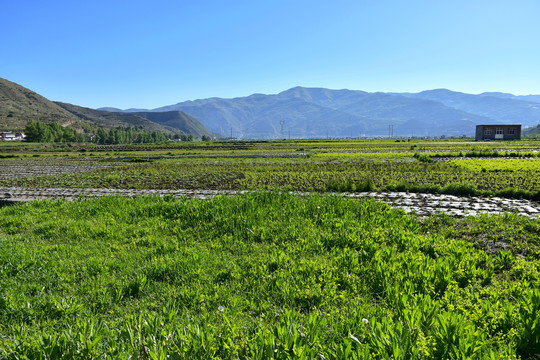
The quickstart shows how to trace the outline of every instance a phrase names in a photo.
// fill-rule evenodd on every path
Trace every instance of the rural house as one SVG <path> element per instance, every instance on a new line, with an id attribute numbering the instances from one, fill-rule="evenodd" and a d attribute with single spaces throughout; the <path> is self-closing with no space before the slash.
<path id="1" fill-rule="evenodd" d="M 476 125 L 476 135 L 475 139 L 478 140 L 517 140 L 521 139 L 521 125 Z"/>
<path id="2" fill-rule="evenodd" d="M 12 141 L 16 139 L 16 137 L 14 133 L 10 132 L 0 132 L 0 139 L 4 141 Z"/>
<path id="3" fill-rule="evenodd" d="M 2 132 L 0 132 L 0 141 L 10 141 L 23 140 L 25 137 L 24 133 L 3 132 Z"/>

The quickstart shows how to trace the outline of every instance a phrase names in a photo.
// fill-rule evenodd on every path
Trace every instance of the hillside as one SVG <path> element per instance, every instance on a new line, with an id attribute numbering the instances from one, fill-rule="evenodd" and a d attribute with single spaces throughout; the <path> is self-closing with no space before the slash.
<path id="1" fill-rule="evenodd" d="M 277 94 L 281 97 L 293 97 L 300 98 L 346 113 L 373 119 L 372 126 L 383 130 L 383 134 L 388 134 L 388 125 L 394 125 L 394 135 L 403 135 L 408 136 L 415 134 L 423 136 L 442 132 L 448 135 L 461 135 L 467 132 L 472 132 L 476 123 L 489 121 L 484 117 L 467 113 L 447 106 L 438 102 L 426 100 L 406 98 L 402 96 L 385 93 L 369 93 L 361 91 L 341 90 L 332 90 L 320 88 L 307 88 L 297 87 Z"/>
<path id="2" fill-rule="evenodd" d="M 239 138 L 274 139 L 283 137 L 306 138 L 378 136 L 386 137 L 390 134 L 394 136 L 474 136 L 475 126 L 479 124 L 521 124 L 525 127 L 534 126 L 540 122 L 540 107 L 538 103 L 539 95 L 516 96 L 512 94 L 492 92 L 475 95 L 456 92 L 445 89 L 430 90 L 417 93 L 372 93 L 356 90 L 295 87 L 274 95 L 255 94 L 250 96 L 229 99 L 211 98 L 182 102 L 147 111 L 158 112 L 180 110 L 199 119 L 209 130 L 227 136 L 232 132 L 233 136 Z M 123 112 L 134 112 L 134 108 Z"/>
<path id="3" fill-rule="evenodd" d="M 215 135 L 211 132 L 195 118 L 180 111 L 169 111 L 167 112 L 141 112 L 131 113 L 131 115 L 139 117 L 155 124 L 159 124 L 162 126 L 175 131 L 180 131 L 200 138 L 204 135 L 213 137 Z"/>
<path id="4" fill-rule="evenodd" d="M 171 133 L 175 133 L 179 132 L 178 129 L 167 127 L 144 118 L 133 114 L 122 113 L 118 113 L 96 110 L 60 102 L 54 102 L 59 106 L 76 116 L 80 120 L 86 123 L 93 125 L 107 128 L 125 126 L 143 127 L 145 130 Z"/>
<path id="5" fill-rule="evenodd" d="M 540 104 L 535 101 L 539 95 L 515 96 L 511 94 L 494 92 L 475 95 L 456 92 L 445 89 L 430 90 L 417 93 L 371 93 L 362 91 L 296 87 L 274 95 L 256 94 L 250 96 L 229 99 L 211 98 L 183 102 L 151 110 L 104 108 L 96 110 L 59 102 L 53 102 L 21 86 L 0 78 L 0 130 L 22 130 L 28 121 L 56 122 L 81 129 L 86 124 L 107 128 L 122 126 L 137 126 L 149 131 L 191 134 L 196 137 L 219 135 L 245 139 L 308 138 L 377 136 L 384 137 L 390 134 L 394 136 L 473 136 L 476 125 L 494 123 L 521 124 L 525 127 L 540 124 Z"/>
<path id="6" fill-rule="evenodd" d="M 523 129 L 523 137 L 528 138 L 540 138 L 540 125 L 538 125 L 536 126 Z"/>
<path id="7" fill-rule="evenodd" d="M 536 102 L 540 103 L 540 95 L 514 95 L 509 93 L 493 92 L 485 92 L 478 95 L 483 96 L 489 96 L 503 98 L 518 100 L 530 102 Z"/>
<path id="8" fill-rule="evenodd" d="M 473 114 L 489 118 L 496 122 L 504 123 L 521 124 L 525 126 L 532 126 L 540 123 L 540 104 L 523 100 L 524 99 L 532 99 L 533 96 L 517 98 L 510 94 L 492 93 L 487 94 L 500 94 L 496 96 L 482 95 L 475 95 L 455 92 L 445 89 L 436 89 L 413 94 L 402 94 L 410 97 L 419 99 L 435 101 L 450 107 Z"/>
<path id="9" fill-rule="evenodd" d="M 139 127 L 145 130 L 167 133 L 188 134 L 198 137 L 205 135 L 212 136 L 213 134 L 204 127 L 197 119 L 178 111 L 159 113 L 127 113 L 96 110 L 60 102 L 53 102 L 38 94 L 13 82 L 0 78 L 0 131 L 23 131 L 28 121 L 38 121 L 47 123 L 56 122 L 64 126 L 68 125 L 76 129 L 81 130 L 89 125 L 93 127 L 111 128 L 120 127 Z"/>
<path id="10" fill-rule="evenodd" d="M 287 137 L 290 129 L 292 137 L 322 137 L 327 135 L 332 136 L 344 136 L 346 130 L 350 127 L 356 127 L 355 132 L 362 130 L 370 124 L 371 120 L 320 106 L 300 99 L 280 99 L 272 97 L 254 95 L 249 97 L 229 100 L 219 99 L 201 105 L 191 106 L 178 106 L 183 111 L 198 118 L 203 118 L 207 127 L 213 131 L 223 135 L 228 135 L 232 129 L 234 137 L 243 138 L 254 138 L 265 139 Z"/>
<path id="11" fill-rule="evenodd" d="M 70 124 L 79 120 L 76 116 L 61 107 L 38 94 L 13 82 L 0 78 L 0 131 L 22 131 L 28 121 L 33 121 L 50 122 L 55 121 L 63 125 Z"/>
<path id="12" fill-rule="evenodd" d="M 358 91 L 295 87 L 275 95 L 254 94 L 250 96 L 231 99 L 214 98 L 184 102 L 151 110 L 154 112 L 180 110 L 197 118 L 210 130 L 226 136 L 232 131 L 234 137 L 271 139 L 291 136 L 291 138 L 356 137 L 363 136 L 388 136 L 389 126 L 393 126 L 393 136 L 461 135 L 466 134 L 472 136 L 476 124 L 489 123 L 491 119 L 452 108 L 435 101 L 416 99 L 399 95 Z"/>

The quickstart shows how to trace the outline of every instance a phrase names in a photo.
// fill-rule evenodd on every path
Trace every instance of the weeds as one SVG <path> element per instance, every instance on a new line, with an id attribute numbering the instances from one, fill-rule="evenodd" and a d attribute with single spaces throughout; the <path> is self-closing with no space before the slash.
<path id="1" fill-rule="evenodd" d="M 416 152 L 415 152 L 413 156 L 413 157 L 417 159 L 421 162 L 426 163 L 432 163 L 435 161 L 428 155 L 424 154 Z"/>
<path id="2" fill-rule="evenodd" d="M 516 246 L 491 255 L 475 241 L 481 232 L 500 240 L 501 229 L 512 230 L 507 239 L 523 239 L 522 249 L 531 249 L 538 240 L 537 223 L 517 216 L 480 217 L 472 228 L 469 219 L 429 218 L 423 222 L 371 200 L 358 201 L 325 194 L 303 197 L 271 192 L 258 192 L 233 198 L 217 197 L 207 200 L 194 200 L 150 197 L 130 199 L 110 197 L 70 202 L 36 202 L 0 209 L 0 353 L 4 357 L 94 358 L 98 357 L 154 359 L 171 358 L 356 358 L 361 359 L 414 358 L 418 359 L 532 357 L 538 353 L 538 304 L 539 268 L 532 252 L 526 260 L 515 256 Z"/>
<path id="3" fill-rule="evenodd" d="M 361 359 L 536 358 L 540 352 L 539 317 L 540 243 L 538 222 L 513 214 L 456 219 L 441 215 L 420 220 L 369 200 L 350 200 L 329 194 L 298 197 L 286 193 L 261 191 L 242 196 L 194 200 L 150 197 L 130 199 L 110 197 L 70 202 L 43 201 L 0 208 L 0 358 L 95 358 L 184 359 L 214 358 L 229 359 Z M 524 142 L 476 144 L 425 141 L 414 145 L 385 142 L 324 141 L 278 142 L 274 141 L 115 147 L 2 146 L 0 182 L 3 186 L 222 189 L 282 189 L 320 192 L 403 191 L 470 196 L 497 196 L 540 200 L 539 166 L 530 144 Z M 19 164 L 30 171 L 27 177 L 17 175 Z M 306 152 L 306 157 L 288 157 L 291 153 Z M 162 159 L 175 153 L 176 159 Z"/>

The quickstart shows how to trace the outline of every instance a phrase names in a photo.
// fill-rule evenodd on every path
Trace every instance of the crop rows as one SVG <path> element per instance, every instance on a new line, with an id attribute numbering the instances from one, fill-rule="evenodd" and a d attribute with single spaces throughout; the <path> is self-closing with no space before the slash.
<path id="1" fill-rule="evenodd" d="M 25 158 L 9 158 L 0 160 L 0 181 L 3 180 L 17 179 L 29 177 L 36 177 L 87 172 L 97 169 L 103 169 L 118 165 L 118 163 L 97 161 L 93 161 L 89 159 L 67 159 L 63 158 L 57 159 L 49 158 L 45 159 Z"/>
<path id="2" fill-rule="evenodd" d="M 237 190 L 284 187 L 291 190 L 306 191 L 327 191 L 330 184 L 339 183 L 370 181 L 375 188 L 382 189 L 389 186 L 425 184 L 443 186 L 459 183 L 469 184 L 479 190 L 496 191 L 513 188 L 531 191 L 540 191 L 540 176 L 530 176 L 538 162 L 523 168 L 524 161 L 514 163 L 521 165 L 513 171 L 479 171 L 467 169 L 475 162 L 464 162 L 460 160 L 449 163 L 426 164 L 417 162 L 373 161 L 313 161 L 309 159 L 282 159 L 274 161 L 267 161 L 263 159 L 233 160 L 223 159 L 219 160 L 210 159 L 197 161 L 175 160 L 156 161 L 151 163 L 136 163 L 79 173 L 14 179 L 0 181 L 0 185 L 6 186 L 57 187 L 103 187 L 125 189 L 233 189 Z M 487 167 L 489 163 L 475 160 L 480 167 Z"/>

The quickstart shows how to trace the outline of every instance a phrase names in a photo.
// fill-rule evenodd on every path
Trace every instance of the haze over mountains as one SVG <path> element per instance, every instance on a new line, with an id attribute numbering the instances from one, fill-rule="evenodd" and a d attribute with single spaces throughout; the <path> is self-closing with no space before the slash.
<path id="1" fill-rule="evenodd" d="M 296 87 L 274 95 L 257 94 L 232 99 L 212 98 L 183 102 L 146 111 L 151 112 L 182 111 L 196 118 L 211 131 L 226 136 L 247 139 L 306 138 L 380 136 L 388 136 L 390 132 L 395 136 L 473 136 L 476 124 L 521 124 L 525 127 L 534 126 L 540 123 L 540 95 L 518 96 L 502 93 L 486 93 L 474 95 L 442 89 L 425 91 L 418 93 L 370 93 L 362 91 Z M 141 109 L 122 110 L 111 108 L 104 108 L 109 111 L 140 112 Z"/>

